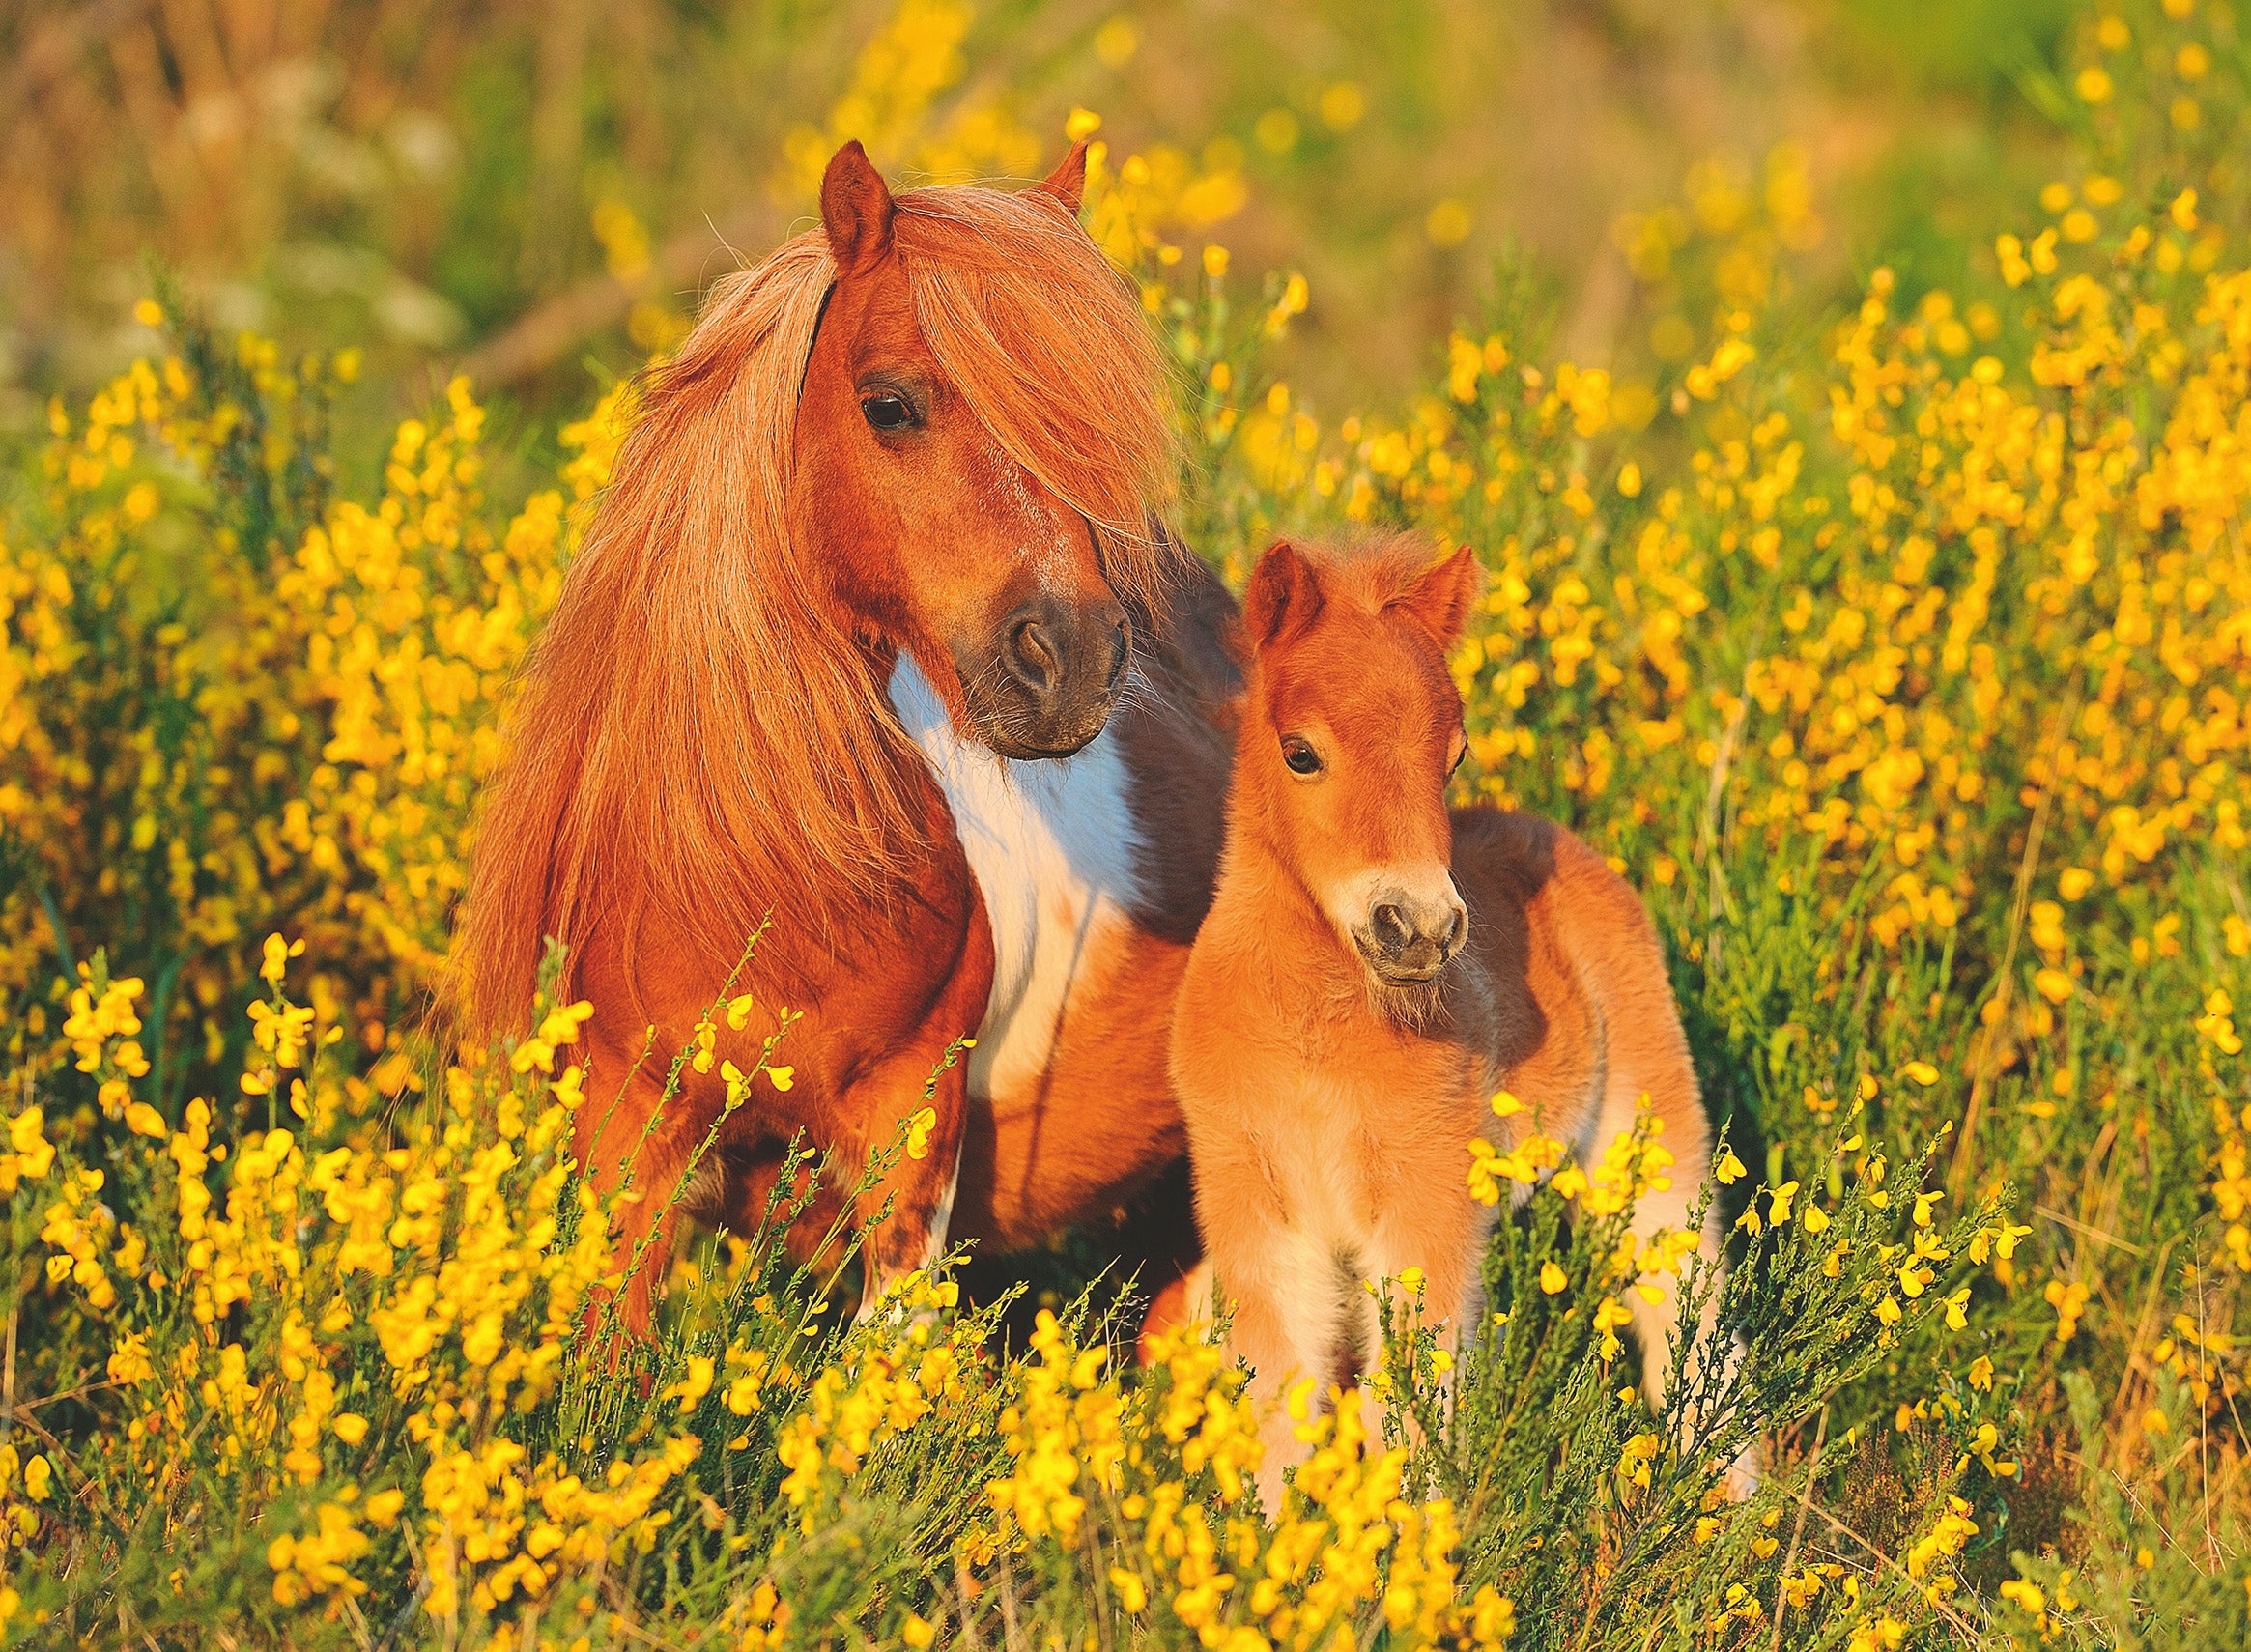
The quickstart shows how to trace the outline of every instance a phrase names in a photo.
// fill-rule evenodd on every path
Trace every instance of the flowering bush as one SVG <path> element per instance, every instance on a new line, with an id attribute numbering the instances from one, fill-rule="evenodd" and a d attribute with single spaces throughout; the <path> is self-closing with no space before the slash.
<path id="1" fill-rule="evenodd" d="M 2171 0 L 2090 14 L 2069 73 L 2034 89 L 2075 136 L 2075 159 L 1961 293 L 1921 289 L 1880 266 L 1839 316 L 1809 316 L 1793 263 L 1822 233 L 1794 151 L 1752 180 L 1699 167 L 1684 200 L 1621 223 L 1639 343 L 1602 369 L 1544 358 L 1521 305 L 1451 336 L 1430 390 L 1399 414 L 1324 422 L 1262 365 L 1314 295 L 1284 274 L 1247 304 L 1224 248 L 1193 242 L 1243 185 L 1175 152 L 1097 157 L 1089 226 L 1135 279 L 1182 371 L 1190 536 L 1234 576 L 1276 528 L 1383 521 L 1480 550 L 1489 595 L 1453 665 L 1470 708 L 1465 791 L 1569 821 L 1643 888 L 1667 941 L 1701 1078 L 1727 1133 L 1715 1199 L 1735 1257 L 1723 1282 L 1679 1233 L 1636 1240 L 1625 1211 L 1673 1167 L 1647 1125 L 1581 1166 L 1544 1137 L 1471 1152 L 1468 1185 L 1510 1210 L 1486 1262 L 1487 1317 L 1442 1339 L 1410 1278 L 1379 1282 L 1382 1366 L 1332 1410 L 1291 1397 L 1313 1453 L 1277 1509 L 1258 1506 L 1252 1404 L 1209 1339 L 1175 1336 L 1137 1373 L 1097 1299 L 966 1304 L 942 1267 L 850 1324 L 833 1303 L 854 1235 L 794 1267 L 777 1241 L 797 1202 L 674 1262 L 649 1343 L 608 1338 L 609 1212 L 566 1156 L 575 1111 L 609 1101 L 571 1059 L 592 1007 L 552 1002 L 512 1048 L 442 1048 L 422 1028 L 511 688 L 632 410 L 620 389 L 566 429 L 556 483 L 497 506 L 470 386 L 400 428 L 371 490 L 348 488 L 327 419 L 358 361 L 219 341 L 166 293 L 145 301 L 175 344 L 79 409 L 58 406 L 0 535 L 0 1634 L 20 1644 L 682 1645 L 1746 1646 L 2237 1644 L 2251 1637 L 2242 1349 L 2251 1331 L 2251 1104 L 2237 1007 L 2251 1000 L 2251 911 L 2242 890 L 2251 684 L 2251 261 L 2242 45 L 2225 13 Z M 799 133 L 777 176 L 791 188 L 837 134 L 866 128 L 888 157 L 998 164 L 1039 147 L 994 108 L 928 112 L 959 69 L 962 7 L 912 0 L 865 55 L 832 130 Z M 1661 1352 L 1628 1342 L 1633 1296 L 1673 1292 L 1718 1334 Z M 1653 1410 L 1631 1379 L 1636 1358 L 1666 1361 L 1667 1400 Z M 613 264 L 646 242 L 606 206 Z M 637 335 L 659 349 L 676 330 L 655 299 Z"/>

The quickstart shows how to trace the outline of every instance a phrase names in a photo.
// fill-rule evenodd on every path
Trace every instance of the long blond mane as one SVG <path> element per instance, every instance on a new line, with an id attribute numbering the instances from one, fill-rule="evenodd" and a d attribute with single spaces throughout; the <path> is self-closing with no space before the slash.
<path id="1" fill-rule="evenodd" d="M 456 949 L 457 985 L 470 1026 L 490 1031 L 522 1018 L 547 935 L 583 956 L 590 942 L 632 949 L 644 927 L 699 950 L 723 970 L 768 911 L 778 926 L 767 964 L 820 947 L 849 914 L 878 903 L 926 854 L 913 751 L 863 647 L 818 606 L 818 583 L 793 541 L 788 513 L 798 393 L 835 266 L 817 230 L 789 240 L 759 267 L 719 282 L 678 356 L 645 375 L 636 421 L 521 689 L 509 759 L 488 792 Z M 1174 470 L 1161 361 L 1133 294 L 1054 196 L 939 186 L 897 195 L 893 234 L 920 327 L 937 360 L 1001 446 L 1097 529 L 1109 581 L 1129 603 L 1158 605 L 1173 546 L 1159 520 Z"/>

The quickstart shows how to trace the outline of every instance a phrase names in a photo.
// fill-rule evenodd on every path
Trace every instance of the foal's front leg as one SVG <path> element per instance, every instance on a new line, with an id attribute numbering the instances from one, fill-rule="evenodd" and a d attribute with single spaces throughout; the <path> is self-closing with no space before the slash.
<path id="1" fill-rule="evenodd" d="M 1343 1279 L 1336 1255 L 1315 1238 L 1279 1220 L 1239 1211 L 1219 1232 L 1206 1221 L 1211 1265 L 1222 1301 L 1232 1313 L 1228 1349 L 1253 1368 L 1249 1392 L 1260 1405 L 1263 1456 L 1256 1479 L 1267 1515 L 1274 1519 L 1281 1511 L 1285 1472 L 1309 1455 L 1286 1402 L 1291 1391 L 1307 1379 L 1315 1384 L 1314 1405 L 1322 1404 L 1336 1368 L 1343 1329 Z"/>
<path id="2" fill-rule="evenodd" d="M 1394 1303 L 1437 1330 L 1437 1346 L 1446 1356 L 1437 1381 L 1441 1415 L 1450 1413 L 1454 1379 L 1453 1360 L 1485 1306 L 1480 1267 L 1491 1213 L 1456 1190 L 1433 1189 L 1427 1199 L 1385 1212 L 1364 1259 L 1372 1281 L 1396 1280 L 1410 1267 L 1422 1270 L 1420 1290 L 1394 1296 Z M 1376 1418 L 1367 1419 L 1372 1435 L 1379 1428 Z"/>

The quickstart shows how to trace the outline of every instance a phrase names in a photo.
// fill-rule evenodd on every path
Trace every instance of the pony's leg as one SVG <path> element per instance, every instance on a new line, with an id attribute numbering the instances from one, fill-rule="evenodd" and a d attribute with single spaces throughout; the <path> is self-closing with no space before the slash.
<path id="1" fill-rule="evenodd" d="M 1156 1292 L 1145 1316 L 1136 1346 L 1137 1363 L 1145 1368 L 1156 1362 L 1155 1339 L 1182 1331 L 1200 1323 L 1209 1324 L 1213 1320 L 1213 1270 L 1208 1257 L 1177 1276 Z"/>
<path id="2" fill-rule="evenodd" d="M 1140 1199 L 1115 1238 L 1121 1268 L 1132 1267 L 1151 1298 L 1139 1339 L 1138 1357 L 1143 1365 L 1150 1363 L 1152 1338 L 1213 1317 L 1212 1272 L 1206 1258 L 1193 1212 L 1193 1184 L 1184 1156 Z"/>
<path id="3" fill-rule="evenodd" d="M 591 1298 L 587 1329 L 600 1325 L 602 1305 L 613 1301 L 617 1326 L 633 1338 L 644 1335 L 649 1325 L 654 1289 L 669 1267 L 677 1227 L 692 1193 L 680 1184 L 690 1157 L 708 1130 L 711 1109 L 686 1089 L 667 1099 L 661 1079 L 636 1071 L 615 1100 L 588 1098 L 580 1107 L 574 1128 L 574 1151 L 601 1195 L 620 1194 L 611 1207 L 613 1264 L 624 1281 L 617 1288 L 599 1288 Z"/>
<path id="4" fill-rule="evenodd" d="M 932 1040 L 924 1040 L 880 1063 L 838 1099 L 839 1110 L 855 1124 L 839 1138 L 859 1141 L 865 1153 L 886 1149 L 904 1132 L 907 1145 L 886 1176 L 859 1195 L 855 1213 L 870 1221 L 889 1204 L 888 1213 L 866 1234 L 862 1254 L 864 1286 L 856 1318 L 866 1322 L 898 1282 L 943 1256 L 959 1180 L 967 1101 L 967 1062 L 958 1059 L 951 1069 L 938 1070 L 953 1034 Z M 916 1126 L 916 1117 L 926 1107 L 932 1116 L 925 1129 Z"/>
<path id="5" fill-rule="evenodd" d="M 1424 1275 L 1419 1295 L 1393 1291 L 1394 1309 L 1407 1308 L 1438 1332 L 1438 1345 L 1450 1358 L 1458 1353 L 1469 1324 L 1482 1310 L 1483 1295 L 1480 1266 L 1490 1214 L 1467 1198 L 1439 1195 L 1414 1210 L 1389 1212 L 1379 1226 L 1363 1261 L 1371 1279 L 1395 1281 L 1408 1267 L 1419 1267 Z M 1454 1372 L 1449 1368 L 1438 1381 L 1441 1415 L 1450 1412 Z M 1372 1331 L 1379 1324 L 1369 1315 Z"/>
<path id="6" fill-rule="evenodd" d="M 1252 1367 L 1251 1395 L 1260 1403 L 1263 1457 L 1256 1478 L 1268 1517 L 1278 1517 L 1282 1504 L 1285 1472 L 1310 1454 L 1286 1403 L 1293 1387 L 1311 1379 L 1317 1405 L 1333 1377 L 1344 1315 L 1346 1283 L 1335 1254 L 1307 1234 L 1268 1220 L 1252 1224 L 1238 1221 L 1226 1243 L 1212 1246 L 1211 1266 L 1222 1297 L 1232 1312 L 1229 1348 Z"/>

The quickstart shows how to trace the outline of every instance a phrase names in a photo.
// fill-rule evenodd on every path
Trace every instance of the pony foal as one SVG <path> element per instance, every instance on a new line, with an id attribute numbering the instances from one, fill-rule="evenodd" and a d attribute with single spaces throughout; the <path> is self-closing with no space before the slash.
<path id="1" fill-rule="evenodd" d="M 1233 1342 L 1269 1406 L 1262 1494 L 1277 1509 L 1283 1468 L 1304 1454 L 1277 1396 L 1300 1378 L 1349 1384 L 1374 1354 L 1374 1305 L 1360 1282 L 1422 1269 L 1430 1310 L 1459 1328 L 1482 1311 L 1478 1261 L 1496 1214 L 1469 1191 L 1470 1140 L 1495 1125 L 1487 1101 L 1503 1087 L 1524 1104 L 1501 1130 L 1532 1125 L 1576 1147 L 1581 1162 L 1632 1125 L 1646 1093 L 1683 1188 L 1644 1194 L 1632 1218 L 1638 1239 L 1680 1227 L 1709 1161 L 1709 1133 L 1654 931 L 1637 896 L 1592 851 L 1559 826 L 1484 805 L 1448 812 L 1443 791 L 1466 748 L 1461 698 L 1444 666 L 1479 584 L 1468 549 L 1433 566 L 1419 542 L 1403 537 L 1349 555 L 1323 555 L 1277 542 L 1257 566 L 1245 597 L 1241 641 L 1246 672 L 1217 896 L 1191 952 L 1171 1035 L 1170 1064 L 1187 1125 L 1198 1225 L 1221 1293 L 1233 1302 Z M 1658 1398 L 1676 1307 L 1668 1285 L 1659 1304 L 1631 1292 L 1651 1398 Z M 1717 1224 L 1707 1224 L 1697 1248 L 1718 1255 Z"/>

